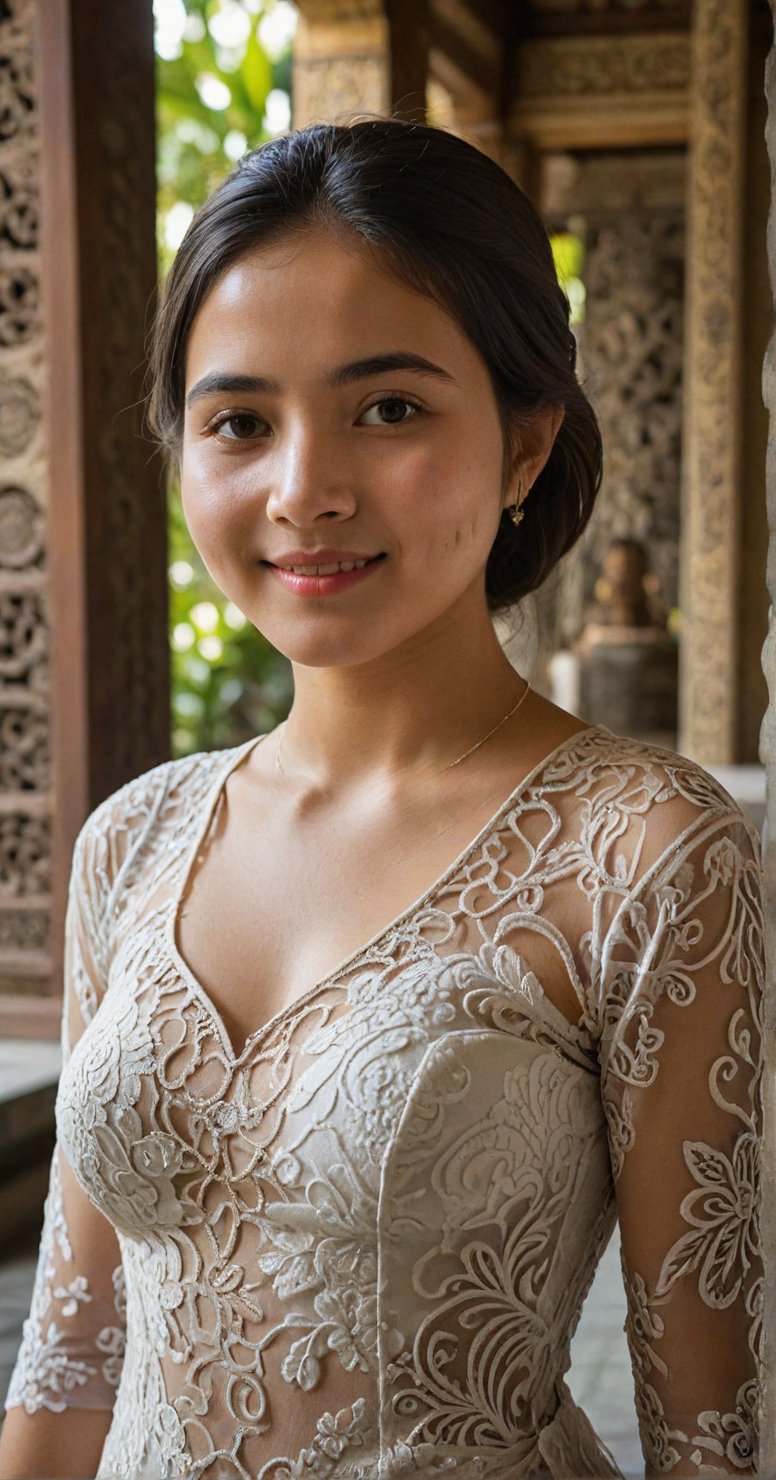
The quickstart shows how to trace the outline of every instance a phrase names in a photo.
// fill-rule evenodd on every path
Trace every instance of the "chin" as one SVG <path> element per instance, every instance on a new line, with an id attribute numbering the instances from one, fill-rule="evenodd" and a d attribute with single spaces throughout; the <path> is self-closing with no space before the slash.
<path id="1" fill-rule="evenodd" d="M 318 642 L 292 644 L 287 642 L 282 645 L 272 643 L 292 664 L 309 668 L 321 669 L 342 668 L 360 665 L 380 656 L 380 653 L 366 651 L 357 644 L 347 645 L 341 643 L 325 645 Z"/>
<path id="2" fill-rule="evenodd" d="M 281 627 L 274 625 L 259 629 L 269 642 L 293 664 L 316 669 L 353 667 L 378 661 L 407 641 L 406 634 L 387 633 L 378 621 L 367 614 L 351 623 L 329 622 L 323 613 L 303 623 L 294 632 L 294 624 L 287 622 Z"/>

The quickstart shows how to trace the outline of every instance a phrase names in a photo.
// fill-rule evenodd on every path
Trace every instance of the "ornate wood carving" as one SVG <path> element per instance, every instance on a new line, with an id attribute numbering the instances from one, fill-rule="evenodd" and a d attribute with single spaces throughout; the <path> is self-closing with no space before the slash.
<path id="1" fill-rule="evenodd" d="M 0 715 L 0 1031 L 58 1031 L 64 911 L 73 840 L 88 811 L 120 784 L 169 754 L 169 667 L 166 613 L 166 511 L 159 470 L 141 426 L 144 348 L 155 278 L 152 0 L 107 0 L 97 8 L 87 0 L 0 0 Z"/>
<path id="2" fill-rule="evenodd" d="M 519 49 L 509 131 L 548 149 L 571 147 L 577 148 L 684 142 L 687 130 L 687 102 L 690 74 L 690 39 L 685 33 L 669 31 L 644 33 L 526 39 Z"/>
<path id="3" fill-rule="evenodd" d="M 693 72 L 686 300 L 685 378 L 683 441 L 683 524 L 681 602 L 683 612 L 681 682 L 681 746 L 701 763 L 728 763 L 736 760 L 736 595 L 738 560 L 738 492 L 740 483 L 742 230 L 747 22 L 747 0 L 708 0 L 697 8 L 693 40 Z"/>
<path id="4" fill-rule="evenodd" d="M 383 13 L 383 0 L 297 0 L 297 7 L 304 22 L 330 26 L 337 25 L 343 22 L 370 21 Z"/>
<path id="5" fill-rule="evenodd" d="M 768 974 L 765 1008 L 765 1060 L 768 1070 L 764 1077 L 765 1122 L 765 1167 L 772 1167 L 776 1145 L 776 1076 L 772 1070 L 776 1060 L 776 454 L 776 328 L 772 333 L 764 364 L 763 391 L 770 419 L 769 451 L 766 472 L 769 539 L 767 570 L 767 581 L 771 603 L 769 631 L 761 656 L 770 699 L 761 732 L 761 757 L 767 772 L 767 845 L 764 860 L 766 951 Z M 763 1322 L 765 1345 L 765 1372 L 760 1419 L 761 1450 L 759 1464 L 761 1475 L 776 1473 L 776 1293 L 773 1271 L 776 1267 L 776 1177 L 765 1176 L 762 1227 L 764 1264 L 771 1277 L 765 1280 Z M 766 71 L 766 91 L 769 112 L 766 133 L 771 172 L 771 212 L 768 224 L 768 252 L 773 306 L 776 310 L 776 96 L 776 44 L 769 53 Z"/>
<path id="6" fill-rule="evenodd" d="M 578 38 L 531 44 L 524 47 L 519 69 L 520 93 L 523 98 L 546 97 L 549 93 L 561 98 L 583 94 L 589 97 L 605 96 L 615 91 L 636 94 L 647 92 L 685 90 L 689 80 L 689 47 L 685 38 L 669 33 L 659 36 L 600 38 L 581 44 Z"/>
<path id="7" fill-rule="evenodd" d="M 82 495 L 86 537 L 88 638 L 91 645 L 89 768 L 90 802 L 95 803 L 124 780 L 169 754 L 169 657 L 167 635 L 166 514 L 158 460 L 143 435 L 144 350 L 156 279 L 153 0 L 106 0 L 96 10 L 90 0 L 69 0 L 76 192 L 73 202 L 81 319 L 77 327 L 83 383 Z M 51 0 L 44 2 L 41 18 L 46 25 Z M 58 608 L 65 604 L 65 591 L 56 590 Z M 48 277 L 50 295 L 59 286 Z"/>
<path id="8" fill-rule="evenodd" d="M 673 606 L 677 600 L 682 359 L 684 210 L 657 212 L 642 211 L 590 225 L 585 273 L 589 310 L 581 337 L 589 388 L 603 427 L 605 469 L 600 502 L 586 555 L 586 599 L 590 596 L 605 550 L 614 538 L 631 535 L 648 545 L 653 570 L 660 578 L 662 596 Z"/>
<path id="9" fill-rule="evenodd" d="M 595 28 L 604 30 L 627 26 L 631 30 L 647 30 L 657 26 L 688 27 L 690 22 L 690 0 L 529 0 L 526 9 L 525 25 L 532 31 L 552 31 L 576 32 Z"/>
<path id="10" fill-rule="evenodd" d="M 601 421 L 604 445 L 604 480 L 594 516 L 580 545 L 563 567 L 554 600 L 556 640 L 572 641 L 579 635 L 605 553 L 613 538 L 632 537 L 644 542 L 664 600 L 677 604 L 680 507 L 680 444 L 682 389 L 682 335 L 686 159 L 683 151 L 656 151 L 636 157 L 626 151 L 583 159 L 557 155 L 545 162 L 540 200 L 546 218 L 561 225 L 570 219 L 585 241 L 586 318 L 578 330 L 581 374 Z"/>
<path id="11" fill-rule="evenodd" d="M 577 14 L 594 13 L 598 15 L 609 16 L 616 13 L 625 13 L 631 18 L 649 10 L 661 15 L 672 14 L 684 14 L 686 7 L 686 0 L 529 0 L 528 10 L 534 12 L 569 16 Z"/>
<path id="12" fill-rule="evenodd" d="M 761 654 L 768 627 L 769 598 L 764 576 L 764 552 L 767 547 L 767 511 L 763 493 L 763 472 L 767 458 L 768 416 L 762 398 L 762 367 L 771 328 L 770 295 L 767 248 L 767 226 L 770 203 L 770 166 L 764 142 L 768 108 L 762 79 L 773 32 L 773 19 L 767 0 L 756 0 L 751 9 L 747 92 L 746 169 L 742 279 L 745 286 L 742 306 L 743 326 L 742 359 L 742 468 L 739 495 L 741 557 L 738 576 L 737 665 L 737 760 L 742 763 L 758 763 L 760 729 L 767 704 L 767 687 L 762 670 Z"/>
<path id="13" fill-rule="evenodd" d="M 51 790 L 49 714 L 49 642 L 46 515 L 48 469 L 41 406 L 44 360 L 40 299 L 41 258 L 39 236 L 40 164 L 40 129 L 35 54 L 35 8 L 31 0 L 5 0 L 0 9 L 0 993 L 45 990 L 51 967 Z"/>
<path id="14" fill-rule="evenodd" d="M 340 121 L 353 114 L 387 112 L 389 104 L 390 42 L 388 23 L 380 0 L 314 0 L 303 0 L 294 45 L 293 80 L 294 127 L 303 127 L 315 121 Z"/>

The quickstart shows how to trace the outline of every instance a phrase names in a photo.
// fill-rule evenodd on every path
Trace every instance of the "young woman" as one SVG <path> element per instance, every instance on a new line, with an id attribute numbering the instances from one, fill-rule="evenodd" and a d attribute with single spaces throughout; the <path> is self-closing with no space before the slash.
<path id="1" fill-rule="evenodd" d="M 462 1480 L 619 1474 L 564 1383 L 571 1333 L 616 1217 L 620 1223 L 638 1412 L 649 1474 L 753 1474 L 761 1273 L 757 1225 L 759 1002 L 763 968 L 758 835 L 734 802 L 696 763 L 560 711 L 512 669 L 495 638 L 491 615 L 538 587 L 586 526 L 601 476 L 598 425 L 574 374 L 575 347 L 545 232 L 529 201 L 494 163 L 457 137 L 420 125 L 370 120 L 292 133 L 249 154 L 193 220 L 171 273 L 153 347 L 152 425 L 178 465 L 191 535 L 219 587 L 293 663 L 296 696 L 287 723 L 234 749 L 167 761 L 118 790 L 88 817 L 75 846 L 67 927 L 66 1061 L 58 1102 L 59 1135 L 34 1298 L 8 1400 L 1 1475 L 372 1480 L 443 1473 Z"/>

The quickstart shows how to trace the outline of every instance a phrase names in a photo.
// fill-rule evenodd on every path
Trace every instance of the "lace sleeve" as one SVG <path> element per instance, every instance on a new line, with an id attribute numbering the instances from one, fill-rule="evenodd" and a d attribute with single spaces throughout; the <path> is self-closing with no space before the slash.
<path id="1" fill-rule="evenodd" d="M 732 803 L 716 805 L 701 804 L 633 890 L 612 888 L 602 912 L 599 990 L 602 1087 L 617 1194 L 628 1310 L 626 1329 L 634 1373 L 638 1419 L 648 1473 L 686 1475 L 755 1474 L 762 1271 L 759 1238 L 758 1170 L 761 1132 L 760 1071 L 760 1016 L 764 974 L 761 878 L 757 832 Z"/>
<path id="2" fill-rule="evenodd" d="M 124 1346 L 124 1294 L 121 1258 L 114 1229 L 83 1193 L 59 1148 L 54 1149 L 32 1302 L 6 1399 L 6 1409 L 22 1405 L 29 1414 L 43 1408 L 58 1412 L 68 1407 L 112 1409 L 122 1365 Z M 71 870 L 65 930 L 65 983 L 62 1036 L 64 1062 L 98 1008 L 107 974 L 106 932 L 108 879 L 104 865 L 105 836 L 96 813 L 88 819 L 76 842 Z"/>

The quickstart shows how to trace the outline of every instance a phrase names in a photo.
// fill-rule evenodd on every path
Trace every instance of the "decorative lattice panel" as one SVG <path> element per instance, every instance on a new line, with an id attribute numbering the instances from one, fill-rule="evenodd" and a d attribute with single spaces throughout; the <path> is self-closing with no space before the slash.
<path id="1" fill-rule="evenodd" d="M 0 1 L 0 992 L 45 992 L 50 972 L 51 822 L 46 544 L 47 459 L 41 407 L 43 368 L 43 336 L 40 302 L 39 207 L 39 125 L 36 70 L 35 7 L 31 0 Z"/>

